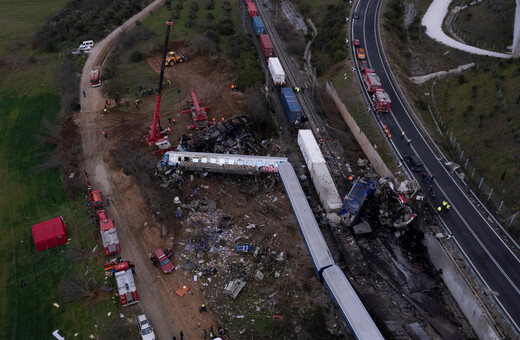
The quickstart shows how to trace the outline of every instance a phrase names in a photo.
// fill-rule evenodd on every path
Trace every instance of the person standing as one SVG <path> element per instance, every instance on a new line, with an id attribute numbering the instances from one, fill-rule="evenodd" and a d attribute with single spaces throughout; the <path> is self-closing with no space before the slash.
<path id="1" fill-rule="evenodd" d="M 103 133 L 103 135 L 107 140 L 108 136 L 106 131 L 105 131 L 101 132 Z"/>
<path id="2" fill-rule="evenodd" d="M 84 97 L 86 97 L 86 95 L 85 91 L 82 91 Z"/>
<path id="3" fill-rule="evenodd" d="M 404 139 L 405 136 L 405 132 L 403 131 L 402 130 L 401 139 Z"/>
<path id="4" fill-rule="evenodd" d="M 409 147 L 411 145 L 411 141 L 413 140 L 409 139 L 408 138 L 407 143 Z"/>
<path id="5" fill-rule="evenodd" d="M 180 332 L 180 339 L 183 340 L 184 334 L 182 330 Z"/>

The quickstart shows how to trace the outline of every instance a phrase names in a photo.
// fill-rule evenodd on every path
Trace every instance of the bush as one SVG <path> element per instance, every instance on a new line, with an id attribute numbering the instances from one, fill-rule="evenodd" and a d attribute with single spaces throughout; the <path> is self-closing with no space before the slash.
<path id="1" fill-rule="evenodd" d="M 190 43 L 191 48 L 198 54 L 207 55 L 212 55 L 216 53 L 217 51 L 217 47 L 216 43 L 208 38 L 203 36 L 199 36 L 191 40 Z"/>
<path id="2" fill-rule="evenodd" d="M 195 11 L 193 12 L 199 11 L 199 5 L 197 1 L 191 1 L 190 6 L 190 11 Z"/>
<path id="3" fill-rule="evenodd" d="M 197 16 L 197 12 L 192 10 L 191 8 L 188 15 L 188 18 L 193 21 L 194 20 L 195 20 Z"/>
<path id="4" fill-rule="evenodd" d="M 232 7 L 231 6 L 230 2 L 226 0 L 222 4 L 222 11 L 227 12 L 231 12 Z"/>
<path id="5" fill-rule="evenodd" d="M 214 16 L 213 13 L 209 12 L 208 12 L 206 16 L 207 19 L 210 20 L 214 20 Z"/>
<path id="6" fill-rule="evenodd" d="M 216 7 L 215 6 L 214 0 L 206 0 L 206 9 L 211 10 L 212 10 Z"/>
<path id="7" fill-rule="evenodd" d="M 131 53 L 130 57 L 130 61 L 135 63 L 140 62 L 143 60 L 143 55 L 139 50 L 135 50 Z"/>
<path id="8" fill-rule="evenodd" d="M 212 30 L 206 30 L 203 34 L 203 36 L 214 42 L 217 46 L 220 42 L 220 37 L 217 32 L 216 32 Z"/>
<path id="9" fill-rule="evenodd" d="M 62 109 L 66 112 L 71 112 L 79 109 L 79 81 L 78 74 L 80 70 L 74 62 L 71 55 L 67 55 L 63 63 L 54 75 L 54 83 L 61 95 L 61 103 Z"/>

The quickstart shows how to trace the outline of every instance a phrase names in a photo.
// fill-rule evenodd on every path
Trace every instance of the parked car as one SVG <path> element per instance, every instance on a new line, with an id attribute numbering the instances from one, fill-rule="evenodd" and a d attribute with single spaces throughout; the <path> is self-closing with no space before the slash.
<path id="1" fill-rule="evenodd" d="M 412 169 L 412 171 L 417 172 L 418 172 L 422 170 L 423 164 L 422 160 L 416 155 L 405 155 L 405 159 Z"/>
<path id="2" fill-rule="evenodd" d="M 154 253 L 164 273 L 167 274 L 173 271 L 174 267 L 173 263 L 170 261 L 169 257 L 165 254 L 163 250 L 159 248 Z"/>
<path id="3" fill-rule="evenodd" d="M 360 70 L 364 73 L 369 66 L 368 67 L 368 62 L 365 60 L 361 60 L 360 65 Z"/>
<path id="4" fill-rule="evenodd" d="M 365 51 L 363 48 L 358 48 L 357 51 L 357 58 L 360 60 L 364 60 L 366 58 Z"/>
<path id="5" fill-rule="evenodd" d="M 137 320 L 139 330 L 142 340 L 155 340 L 156 338 L 153 329 L 148 320 L 145 314 L 141 314 L 143 315 L 138 315 Z"/>
<path id="6" fill-rule="evenodd" d="M 359 47 L 360 46 L 360 42 L 359 39 L 354 39 L 353 43 L 355 47 Z"/>

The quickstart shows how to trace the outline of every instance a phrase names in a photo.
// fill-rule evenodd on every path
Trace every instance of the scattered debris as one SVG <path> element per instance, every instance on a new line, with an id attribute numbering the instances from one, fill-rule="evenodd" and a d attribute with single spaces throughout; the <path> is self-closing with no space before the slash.
<path id="1" fill-rule="evenodd" d="M 239 279 L 237 279 L 229 282 L 225 287 L 223 293 L 230 296 L 234 299 L 237 297 L 241 290 L 245 287 L 246 283 L 246 282 Z"/>

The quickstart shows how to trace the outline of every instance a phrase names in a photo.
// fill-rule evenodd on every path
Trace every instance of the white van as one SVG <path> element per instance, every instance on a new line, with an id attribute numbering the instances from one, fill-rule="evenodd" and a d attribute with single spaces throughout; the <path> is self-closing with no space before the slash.
<path id="1" fill-rule="evenodd" d="M 78 50 L 85 51 L 89 51 L 93 48 L 94 44 L 93 40 L 89 40 L 87 41 L 83 41 L 83 42 L 78 49 Z"/>

